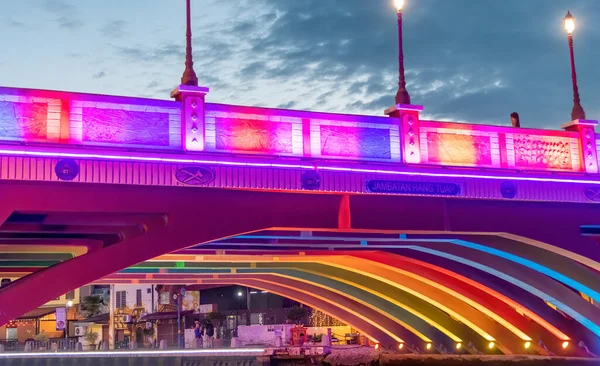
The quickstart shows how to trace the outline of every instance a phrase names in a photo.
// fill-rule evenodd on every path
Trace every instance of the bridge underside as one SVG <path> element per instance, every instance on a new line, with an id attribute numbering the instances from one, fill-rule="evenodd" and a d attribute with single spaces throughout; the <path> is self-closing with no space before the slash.
<path id="1" fill-rule="evenodd" d="M 485 201 L 414 197 L 347 196 L 147 187 L 1 182 L 6 201 L 0 213 L 0 274 L 17 280 L 0 290 L 0 325 L 75 288 L 90 283 L 142 283 L 196 285 L 238 284 L 277 293 L 322 310 L 354 327 L 382 346 L 426 351 L 428 343 L 438 352 L 519 354 L 523 353 L 589 355 L 578 343 L 583 342 L 591 352 L 600 352 L 600 310 L 593 303 L 600 300 L 599 265 L 594 242 L 581 234 L 580 226 L 600 223 L 600 211 L 586 205 Z"/>

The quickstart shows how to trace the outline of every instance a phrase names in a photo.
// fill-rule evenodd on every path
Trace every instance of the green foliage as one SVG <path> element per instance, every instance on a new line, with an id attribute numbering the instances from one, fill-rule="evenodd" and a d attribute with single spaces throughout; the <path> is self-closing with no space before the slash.
<path id="1" fill-rule="evenodd" d="M 95 345 L 99 337 L 99 334 L 90 330 L 84 335 L 84 338 L 87 343 L 91 345 Z"/>
<path id="2" fill-rule="evenodd" d="M 91 317 L 99 315 L 103 313 L 104 303 L 102 297 L 98 296 L 87 296 L 83 298 L 83 299 L 80 305 L 80 309 L 85 317 Z"/>
<path id="3" fill-rule="evenodd" d="M 296 307 L 290 308 L 287 313 L 287 319 L 292 322 L 298 325 L 299 325 L 303 324 L 308 315 L 309 311 L 309 309 L 304 307 L 300 307 L 298 306 Z"/>
<path id="4" fill-rule="evenodd" d="M 222 313 L 218 312 L 211 312 L 206 315 L 206 318 L 212 322 L 213 324 L 216 323 L 220 324 L 226 320 L 226 316 Z"/>
<path id="5" fill-rule="evenodd" d="M 324 335 L 320 334 L 314 334 L 312 340 L 313 338 L 313 342 L 318 343 L 322 341 L 322 336 Z"/>
<path id="6" fill-rule="evenodd" d="M 47 342 L 49 341 L 49 337 L 48 334 L 42 331 L 42 332 L 34 336 L 34 340 L 38 342 Z"/>

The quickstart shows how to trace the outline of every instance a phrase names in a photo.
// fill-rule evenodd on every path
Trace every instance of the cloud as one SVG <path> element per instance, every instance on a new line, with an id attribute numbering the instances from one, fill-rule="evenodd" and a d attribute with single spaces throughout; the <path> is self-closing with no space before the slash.
<path id="1" fill-rule="evenodd" d="M 55 0 L 48 0 L 44 3 L 43 7 L 46 11 L 59 17 L 55 19 L 55 21 L 61 29 L 62 28 L 72 30 L 76 30 L 82 27 L 84 24 L 80 19 L 77 9 L 74 5 L 59 1 Z"/>
<path id="2" fill-rule="evenodd" d="M 24 23 L 17 21 L 12 21 L 12 20 L 7 23 L 9 27 L 15 28 L 26 29 L 27 27 Z"/>
<path id="3" fill-rule="evenodd" d="M 125 32 L 125 28 L 127 24 L 125 21 L 119 20 L 114 20 L 116 21 L 111 21 L 105 24 L 100 30 L 101 34 L 106 37 L 113 39 L 118 38 L 122 38 Z"/>
<path id="4" fill-rule="evenodd" d="M 94 79 L 98 79 L 103 78 L 107 76 L 107 73 L 103 71 L 101 71 L 97 73 L 92 76 Z"/>

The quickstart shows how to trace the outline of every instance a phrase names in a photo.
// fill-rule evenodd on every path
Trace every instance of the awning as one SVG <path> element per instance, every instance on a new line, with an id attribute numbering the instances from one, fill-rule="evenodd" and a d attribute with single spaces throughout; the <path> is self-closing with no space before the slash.
<path id="1" fill-rule="evenodd" d="M 139 320 L 141 321 L 147 321 L 162 320 L 173 319 L 177 319 L 177 312 L 158 312 L 156 313 L 148 314 L 144 316 Z M 193 311 L 183 311 L 180 313 L 182 317 L 189 314 L 193 313 Z"/>
<path id="2" fill-rule="evenodd" d="M 43 317 L 47 315 L 55 312 L 57 308 L 55 307 L 51 307 L 53 308 L 39 308 L 31 311 L 17 318 L 18 320 L 29 319 L 37 319 Z"/>

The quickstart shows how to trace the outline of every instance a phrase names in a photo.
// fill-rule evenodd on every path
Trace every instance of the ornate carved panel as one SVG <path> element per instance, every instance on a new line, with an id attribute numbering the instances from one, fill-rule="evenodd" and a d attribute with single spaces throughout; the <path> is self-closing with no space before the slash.
<path id="1" fill-rule="evenodd" d="M 222 118 L 217 117 L 215 120 L 215 136 L 216 142 L 215 146 L 217 150 L 256 152 L 278 154 L 293 154 L 292 127 L 292 123 L 273 122 L 264 120 L 250 119 L 244 119 Z"/>
<path id="2" fill-rule="evenodd" d="M 445 133 L 435 132 L 426 132 L 427 142 L 428 162 L 437 164 L 460 165 L 483 166 L 489 166 L 493 164 L 492 153 L 492 145 L 490 136 Z"/>
<path id="3" fill-rule="evenodd" d="M 0 136 L 4 138 L 22 138 L 45 139 L 47 134 L 46 129 L 47 123 L 48 105 L 43 103 L 16 103 L 4 101 L 0 101 Z"/>
<path id="4" fill-rule="evenodd" d="M 569 170 L 573 170 L 573 153 L 570 139 L 561 137 L 547 136 L 514 135 L 513 139 L 515 166 L 519 168 L 530 169 Z"/>
<path id="5" fill-rule="evenodd" d="M 168 147 L 170 142 L 169 135 L 169 114 L 165 113 L 136 111 L 119 109 L 111 109 L 83 108 L 82 119 L 82 138 L 83 142 L 105 143 L 135 145 L 147 145 L 164 147 Z"/>
<path id="6" fill-rule="evenodd" d="M 378 129 L 351 127 L 344 126 L 320 125 L 321 156 L 326 157 L 349 157 L 362 158 L 385 159 L 391 159 L 392 155 L 391 152 L 390 133 L 390 129 Z"/>

